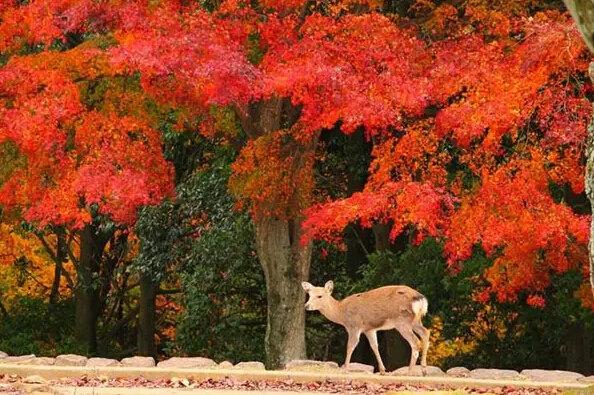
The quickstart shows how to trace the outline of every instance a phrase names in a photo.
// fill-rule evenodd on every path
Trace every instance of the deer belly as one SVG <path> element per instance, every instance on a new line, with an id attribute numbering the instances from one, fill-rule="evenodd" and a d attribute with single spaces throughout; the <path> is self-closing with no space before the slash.
<path id="1" fill-rule="evenodd" d="M 376 328 L 376 330 L 388 330 L 393 329 L 397 326 L 396 325 L 395 321 L 391 320 L 386 320 L 386 321 L 382 323 L 379 327 Z"/>

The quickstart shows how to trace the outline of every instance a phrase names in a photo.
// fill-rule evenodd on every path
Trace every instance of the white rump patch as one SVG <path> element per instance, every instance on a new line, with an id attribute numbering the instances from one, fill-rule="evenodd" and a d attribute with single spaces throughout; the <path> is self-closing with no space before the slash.
<path id="1" fill-rule="evenodd" d="M 422 317 L 427 313 L 428 309 L 428 303 L 427 299 L 424 297 L 421 299 L 417 299 L 412 302 L 412 310 L 416 317 Z"/>

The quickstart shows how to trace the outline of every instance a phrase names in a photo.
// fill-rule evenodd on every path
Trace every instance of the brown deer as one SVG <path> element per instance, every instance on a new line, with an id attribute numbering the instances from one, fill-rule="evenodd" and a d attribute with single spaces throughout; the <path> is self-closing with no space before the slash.
<path id="1" fill-rule="evenodd" d="M 310 297 L 305 306 L 306 310 L 311 311 L 318 310 L 328 319 L 345 327 L 348 334 L 345 363 L 345 368 L 349 365 L 352 354 L 359 341 L 361 333 L 365 334 L 378 362 L 378 368 L 381 373 L 386 372 L 378 349 L 377 330 L 383 330 L 396 329 L 411 346 L 411 357 L 408 371 L 415 365 L 419 355 L 419 340 L 415 334 L 419 336 L 422 344 L 422 353 L 421 364 L 425 375 L 426 363 L 426 356 L 429 345 L 430 331 L 422 325 L 421 319 L 427 313 L 428 301 L 422 294 L 407 286 L 398 285 L 382 287 L 365 292 L 351 295 L 339 301 L 332 297 L 333 281 L 328 281 L 324 287 L 316 287 L 307 282 L 302 282 L 302 287 Z"/>

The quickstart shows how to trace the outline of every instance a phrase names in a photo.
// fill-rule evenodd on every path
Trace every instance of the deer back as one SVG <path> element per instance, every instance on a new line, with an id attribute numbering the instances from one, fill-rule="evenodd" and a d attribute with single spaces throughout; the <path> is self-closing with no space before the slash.
<path id="1" fill-rule="evenodd" d="M 402 320 L 407 321 L 412 321 L 415 315 L 412 309 L 412 303 L 414 299 L 423 297 L 419 292 L 407 286 L 386 286 L 365 292 L 351 295 L 341 301 L 341 309 L 344 317 L 343 322 L 346 327 L 359 328 L 363 330 L 378 329 L 384 326 L 390 326 L 391 323 Z"/>

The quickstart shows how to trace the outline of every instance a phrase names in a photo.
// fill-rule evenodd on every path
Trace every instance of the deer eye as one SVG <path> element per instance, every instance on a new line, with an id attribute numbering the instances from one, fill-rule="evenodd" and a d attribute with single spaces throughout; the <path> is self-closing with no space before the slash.
<path id="1" fill-rule="evenodd" d="M 320 295 L 317 296 L 318 299 L 323 297 Z"/>

